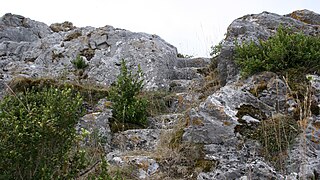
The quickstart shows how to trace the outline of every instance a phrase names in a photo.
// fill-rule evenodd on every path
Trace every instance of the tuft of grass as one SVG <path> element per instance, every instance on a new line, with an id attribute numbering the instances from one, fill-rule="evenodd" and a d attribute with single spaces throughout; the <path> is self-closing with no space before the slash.
<path id="1" fill-rule="evenodd" d="M 287 157 L 287 151 L 294 142 L 294 140 L 298 135 L 301 131 L 299 127 L 298 123 L 294 118 L 279 114 L 271 118 L 266 120 L 262 121 L 260 125 L 257 129 L 255 129 L 254 133 L 250 135 L 251 138 L 259 141 L 263 147 L 262 151 L 262 155 L 273 164 L 276 169 L 284 171 L 284 165 L 286 161 Z"/>
<path id="2" fill-rule="evenodd" d="M 162 173 L 158 174 L 158 177 L 154 177 L 157 179 L 167 179 L 165 178 L 174 179 L 195 179 L 200 172 L 208 172 L 215 168 L 217 164 L 217 162 L 211 160 L 205 159 L 204 144 L 185 142 L 182 139 L 186 125 L 186 118 L 181 118 L 173 130 L 166 130 L 161 133 L 160 140 L 156 149 L 152 154 L 157 161 L 160 165 Z"/>
<path id="3" fill-rule="evenodd" d="M 204 99 L 206 98 L 214 92 L 218 90 L 221 86 L 220 78 L 219 77 L 219 73 L 217 67 L 217 63 L 216 56 L 215 56 L 211 59 L 211 63 L 206 67 L 198 70 L 198 73 L 202 74 L 204 77 L 203 86 L 195 87 L 194 91 L 201 93 L 200 98 L 200 99 Z"/>
<path id="4" fill-rule="evenodd" d="M 256 97 L 258 97 L 258 95 L 262 92 L 267 89 L 267 82 L 265 81 L 260 81 L 260 82 L 256 84 L 253 88 L 248 91 Z"/>
<path id="5" fill-rule="evenodd" d="M 175 99 L 175 95 L 176 94 L 165 91 L 150 91 L 146 92 L 142 92 L 141 96 L 143 96 L 148 102 L 147 112 L 148 116 L 155 116 L 165 114 L 170 112 L 170 107 L 172 103 Z"/>
<path id="6" fill-rule="evenodd" d="M 280 170 L 284 170 L 284 164 L 287 158 L 287 151 L 294 142 L 294 140 L 298 135 L 301 131 L 298 124 L 298 120 L 294 118 L 294 116 L 279 114 L 274 115 L 273 117 L 269 118 L 257 108 L 247 105 L 242 105 L 239 109 L 237 114 L 238 120 L 241 125 L 236 126 L 235 131 L 238 132 L 245 137 L 259 141 L 262 147 L 261 151 L 261 155 L 265 157 L 268 161 L 272 163 L 276 169 Z M 255 122 L 248 124 L 240 118 L 247 114 L 252 117 L 260 120 L 260 122 Z"/>

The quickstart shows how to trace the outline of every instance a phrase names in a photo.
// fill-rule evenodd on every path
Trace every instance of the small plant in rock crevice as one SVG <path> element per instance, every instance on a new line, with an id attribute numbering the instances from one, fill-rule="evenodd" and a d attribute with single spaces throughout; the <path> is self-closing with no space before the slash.
<path id="1" fill-rule="evenodd" d="M 83 70 L 89 66 L 83 58 L 83 57 L 80 56 L 80 55 L 76 55 L 78 56 L 72 61 L 70 62 L 73 64 L 75 68 L 79 70 Z"/>
<path id="2" fill-rule="evenodd" d="M 148 103 L 146 99 L 140 96 L 140 94 L 144 85 L 143 73 L 142 72 L 140 66 L 138 66 L 138 70 L 135 74 L 127 68 L 126 63 L 124 59 L 122 59 L 121 64 L 120 74 L 118 75 L 117 79 L 114 84 L 111 88 L 109 94 L 109 99 L 114 103 L 112 104 L 114 120 L 120 123 L 126 123 L 140 125 L 145 125 L 147 121 L 147 111 L 146 111 Z"/>

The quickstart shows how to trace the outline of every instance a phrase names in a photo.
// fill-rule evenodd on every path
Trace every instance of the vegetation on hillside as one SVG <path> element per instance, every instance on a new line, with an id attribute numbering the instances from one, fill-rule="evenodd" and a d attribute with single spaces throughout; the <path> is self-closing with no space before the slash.
<path id="1" fill-rule="evenodd" d="M 100 139 L 86 130 L 82 128 L 78 132 L 75 128 L 79 121 L 86 111 L 83 105 L 83 97 L 71 85 L 67 86 L 60 85 L 47 81 L 40 84 L 36 81 L 20 80 L 11 84 L 15 91 L 9 87 L 11 93 L 4 97 L 0 104 L 0 179 L 70 179 L 79 178 L 83 176 L 91 179 L 120 179 L 119 175 L 114 178 L 110 176 L 107 170 L 107 164 L 104 159 L 104 152 L 100 144 Z M 24 90 L 19 91 L 17 84 L 23 84 Z M 86 140 L 85 144 L 82 143 Z"/>
<path id="2" fill-rule="evenodd" d="M 83 160 L 83 152 L 74 147 L 77 138 L 77 134 L 74 128 L 80 117 L 84 114 L 84 110 L 82 106 L 82 99 L 79 94 L 72 94 L 71 89 L 68 88 L 61 90 L 54 88 L 46 88 L 39 91 L 34 89 L 28 90 L 24 93 L 12 94 L 4 98 L 0 105 L 0 119 L 1 123 L 0 130 L 0 165 L 1 178 L 8 179 L 35 179 L 70 178 L 74 177 L 78 172 L 86 166 Z"/>
<path id="3" fill-rule="evenodd" d="M 267 71 L 278 73 L 282 73 L 288 69 L 292 69 L 304 67 L 305 73 L 320 73 L 320 36 L 309 36 L 302 33 L 296 33 L 289 29 L 286 29 L 280 26 L 278 29 L 276 34 L 265 41 L 260 40 L 258 45 L 252 41 L 248 43 L 240 44 L 242 45 L 237 44 L 235 51 L 235 61 L 241 69 L 241 74 L 244 76 L 248 76 L 254 74 L 258 72 Z"/>
<path id="4" fill-rule="evenodd" d="M 320 74 L 320 36 L 312 36 L 306 35 L 301 32 L 298 33 L 280 26 L 276 34 L 265 41 L 260 40 L 258 44 L 252 41 L 244 44 L 237 44 L 235 50 L 235 62 L 240 67 L 241 75 L 245 77 L 264 71 L 269 71 L 277 73 L 287 83 L 287 97 L 292 97 L 297 103 L 297 110 L 292 114 L 277 114 L 268 119 L 264 119 L 256 126 L 249 128 L 245 128 L 241 133 L 245 136 L 259 141 L 263 147 L 262 154 L 279 170 L 285 171 L 284 166 L 287 156 L 287 150 L 291 145 L 299 133 L 306 131 L 306 126 L 312 113 L 312 105 L 311 98 L 312 94 L 310 84 L 306 77 L 308 73 Z M 251 108 L 246 111 L 253 112 L 254 109 Z"/>

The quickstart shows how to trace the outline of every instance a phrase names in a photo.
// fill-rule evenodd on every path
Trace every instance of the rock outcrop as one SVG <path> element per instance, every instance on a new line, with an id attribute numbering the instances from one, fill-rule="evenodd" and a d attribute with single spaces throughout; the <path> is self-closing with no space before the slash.
<path id="1" fill-rule="evenodd" d="M 274 118 L 280 113 L 291 113 L 295 111 L 298 105 L 296 101 L 288 97 L 289 91 L 289 87 L 283 78 L 279 77 L 275 74 L 267 72 L 252 76 L 245 80 L 239 79 L 239 72 L 232 58 L 235 42 L 241 43 L 253 40 L 258 43 L 259 39 L 265 40 L 274 34 L 279 26 L 289 27 L 298 32 L 301 31 L 308 35 L 319 35 L 320 31 L 319 22 L 319 14 L 306 10 L 302 10 L 283 16 L 267 12 L 249 15 L 239 18 L 232 22 L 228 29 L 226 38 L 222 42 L 222 49 L 221 54 L 216 57 L 218 63 L 217 67 L 220 75 L 220 80 L 223 87 L 219 90 L 211 95 L 197 107 L 193 108 L 190 112 L 189 116 L 191 120 L 190 126 L 186 128 L 183 137 L 185 141 L 205 144 L 206 158 L 219 162 L 216 168 L 209 172 L 203 172 L 198 175 L 198 179 L 290 179 L 311 178 L 315 179 L 319 178 L 320 169 L 319 126 L 318 128 L 319 117 L 318 113 L 312 114 L 302 121 L 305 125 L 303 131 L 295 140 L 291 148 L 287 149 L 288 158 L 282 165 L 284 170 L 282 173 L 276 170 L 266 159 L 261 156 L 261 144 L 243 137 L 241 129 L 254 129 L 256 125 L 267 119 Z M 315 99 L 314 103 L 319 105 L 318 95 L 319 89 L 316 82 L 319 76 L 315 75 L 310 75 L 311 83 L 313 87 Z M 203 122 L 200 124 L 191 122 L 199 119 Z"/>
<path id="2" fill-rule="evenodd" d="M 264 145 L 252 136 L 253 132 L 261 124 L 271 119 L 281 119 L 287 115 L 294 116 L 299 109 L 299 102 L 289 95 L 290 88 L 286 80 L 271 72 L 263 72 L 244 79 L 240 78 L 238 68 L 232 59 L 236 42 L 243 42 L 265 40 L 274 34 L 280 25 L 310 35 L 320 35 L 320 15 L 307 10 L 300 10 L 284 16 L 266 12 L 244 16 L 233 21 L 228 28 L 226 38 L 222 41 L 220 54 L 213 60 L 206 58 L 177 58 L 177 49 L 157 36 L 144 33 L 136 33 L 108 26 L 98 28 L 88 27 L 76 27 L 70 22 L 52 24 L 50 27 L 44 24 L 18 15 L 6 14 L 0 20 L 0 89 L 2 95 L 7 83 L 17 77 L 39 78 L 46 77 L 81 83 L 97 84 L 109 86 L 113 83 L 118 73 L 121 59 L 125 59 L 130 68 L 135 71 L 139 64 L 145 74 L 146 83 L 145 90 L 166 90 L 172 93 L 172 98 L 168 106 L 168 112 L 149 118 L 148 129 L 133 129 L 116 132 L 111 131 L 109 119 L 113 116 L 107 99 L 101 99 L 92 111 L 81 119 L 77 127 L 80 132 L 84 128 L 91 133 L 97 131 L 99 136 L 104 139 L 104 148 L 108 162 L 112 165 L 126 168 L 129 167 L 134 169 L 131 173 L 136 179 L 197 179 L 201 180 L 218 179 L 315 179 L 319 178 L 320 169 L 320 77 L 316 74 L 307 75 L 310 85 L 309 89 L 312 94 L 309 99 L 314 110 L 300 121 L 302 132 L 293 125 L 283 128 L 296 132 L 295 140 L 282 152 L 286 158 L 278 161 L 283 162 L 280 169 L 263 155 Z M 79 75 L 71 62 L 78 55 L 82 56 L 89 66 Z M 208 84 L 215 87 L 207 88 Z M 210 67 L 213 72 L 207 72 Z"/>
<path id="3" fill-rule="evenodd" d="M 156 35 L 151 35 L 144 33 L 134 33 L 129 31 L 108 26 L 97 28 L 89 27 L 77 28 L 67 22 L 60 24 L 54 24 L 49 27 L 43 23 L 37 22 L 18 15 L 6 14 L 0 19 L 0 54 L 1 62 L 0 67 L 3 80 L 8 81 L 17 76 L 32 77 L 44 77 L 61 78 L 71 80 L 80 80 L 74 73 L 74 69 L 71 62 L 78 54 L 84 57 L 89 66 L 84 73 L 88 74 L 80 81 L 87 81 L 104 85 L 110 85 L 115 79 L 119 71 L 119 66 L 121 59 L 125 59 L 127 63 L 132 69 L 137 69 L 139 64 L 145 74 L 146 84 L 145 88 L 148 90 L 169 89 L 169 81 L 173 75 L 173 71 L 177 54 L 176 48 L 166 42 Z"/>

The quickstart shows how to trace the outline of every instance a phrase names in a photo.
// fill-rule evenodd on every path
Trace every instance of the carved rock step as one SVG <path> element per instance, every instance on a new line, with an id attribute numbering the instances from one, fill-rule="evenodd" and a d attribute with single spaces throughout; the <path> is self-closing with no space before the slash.
<path id="1" fill-rule="evenodd" d="M 190 80 L 198 78 L 201 78 L 202 76 L 199 72 L 198 74 L 198 70 L 202 68 L 190 67 L 186 67 L 184 68 L 178 68 L 172 71 L 170 75 L 170 79 L 173 80 L 179 80 L 181 79 Z"/>
<path id="2" fill-rule="evenodd" d="M 192 84 L 193 80 L 189 80 L 181 79 L 179 80 L 172 80 L 170 84 L 169 85 L 169 90 L 173 92 L 184 92 L 190 89 L 191 88 L 190 85 Z"/>
<path id="3" fill-rule="evenodd" d="M 183 117 L 185 115 L 181 113 L 174 113 L 172 114 L 167 114 L 161 115 L 154 117 L 152 117 L 148 120 L 152 123 L 151 128 L 160 129 L 170 129 L 174 128 L 179 121 L 179 119 Z"/>
<path id="4" fill-rule="evenodd" d="M 131 129 L 133 130 L 128 130 L 121 132 L 116 133 L 113 135 L 112 142 L 112 147 L 113 147 L 122 151 L 128 151 L 143 150 L 147 151 L 152 150 L 154 149 L 159 139 L 161 129 Z"/>
<path id="5" fill-rule="evenodd" d="M 176 66 L 177 68 L 194 67 L 204 67 L 210 64 L 211 63 L 211 59 L 209 58 L 191 58 L 193 59 L 185 58 L 178 58 L 176 62 Z"/>

